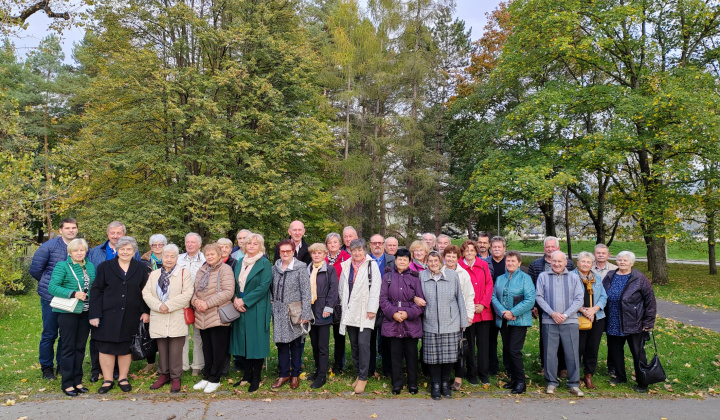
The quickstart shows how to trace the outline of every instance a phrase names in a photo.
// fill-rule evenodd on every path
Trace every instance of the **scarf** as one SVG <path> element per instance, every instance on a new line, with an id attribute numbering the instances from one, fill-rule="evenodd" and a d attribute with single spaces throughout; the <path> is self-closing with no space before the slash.
<path id="1" fill-rule="evenodd" d="M 418 266 L 423 268 L 424 269 L 428 269 L 427 264 L 425 264 L 415 259 L 413 259 L 413 262 Z"/>
<path id="2" fill-rule="evenodd" d="M 351 279 L 352 283 L 354 283 L 357 276 L 357 274 L 360 268 L 365 261 L 364 260 L 358 263 L 356 263 L 354 259 L 350 262 L 352 263 L 353 271 L 353 278 Z"/>
<path id="3" fill-rule="evenodd" d="M 151 260 L 152 267 L 154 271 L 162 266 L 162 260 L 155 257 L 154 253 L 151 253 L 150 262 Z"/>
<path id="4" fill-rule="evenodd" d="M 334 265 L 339 257 L 340 257 L 341 253 L 339 250 L 335 257 L 331 257 L 329 253 L 328 252 L 327 258 L 328 262 L 330 265 Z"/>
<path id="5" fill-rule="evenodd" d="M 241 293 L 244 293 L 244 290 L 249 273 L 256 262 L 261 258 L 262 258 L 262 254 L 259 253 L 252 257 L 245 255 L 242 260 L 242 264 L 240 272 L 238 276 L 238 283 Z"/>
<path id="6" fill-rule="evenodd" d="M 593 295 L 593 285 L 595 282 L 595 277 L 591 271 L 586 278 L 585 275 L 584 275 L 578 270 L 579 275 L 585 286 L 589 295 Z"/>
<path id="7" fill-rule="evenodd" d="M 311 296 L 311 304 L 314 304 L 317 299 L 317 284 L 316 280 L 317 274 L 319 270 L 322 266 L 323 262 L 318 263 L 313 263 L 312 267 L 312 271 L 310 276 Z"/>
<path id="8" fill-rule="evenodd" d="M 224 263 L 222 261 L 218 261 L 215 265 L 211 266 L 206 262 L 200 269 L 204 269 L 202 275 L 200 279 L 197 283 L 197 290 L 203 292 L 207 289 L 209 282 L 211 271 L 217 268 Z"/>
<path id="9" fill-rule="evenodd" d="M 174 269 L 169 272 L 166 271 L 165 267 L 161 267 L 161 271 L 160 276 L 158 281 L 158 285 L 162 292 L 164 296 L 168 293 L 169 283 L 169 278 Z"/>

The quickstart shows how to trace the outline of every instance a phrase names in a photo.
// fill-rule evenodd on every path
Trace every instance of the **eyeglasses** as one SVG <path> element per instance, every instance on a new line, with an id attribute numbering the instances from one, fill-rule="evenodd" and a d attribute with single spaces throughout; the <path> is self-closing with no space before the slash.
<path id="1" fill-rule="evenodd" d="M 383 242 L 370 242 L 371 245 L 382 245 L 385 243 Z"/>
<path id="2" fill-rule="evenodd" d="M 291 254 L 295 251 L 291 250 L 280 250 L 279 253 L 282 254 Z"/>
<path id="3" fill-rule="evenodd" d="M 156 248 L 160 247 L 161 248 L 165 246 L 164 244 L 160 243 L 158 244 L 152 244 L 151 247 Z"/>

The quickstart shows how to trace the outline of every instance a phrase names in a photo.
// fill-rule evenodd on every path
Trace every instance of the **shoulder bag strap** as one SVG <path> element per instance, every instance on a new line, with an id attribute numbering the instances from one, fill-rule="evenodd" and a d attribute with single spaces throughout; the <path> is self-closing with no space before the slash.
<path id="1" fill-rule="evenodd" d="M 69 263 L 68 265 L 69 267 L 78 284 L 79 290 L 81 293 L 83 289 L 80 283 L 78 278 L 74 272 L 73 268 Z"/>
<path id="2" fill-rule="evenodd" d="M 371 289 L 372 283 L 372 276 L 371 267 L 372 259 L 368 261 L 368 265 L 367 269 L 368 271 L 368 275 L 369 289 Z"/>

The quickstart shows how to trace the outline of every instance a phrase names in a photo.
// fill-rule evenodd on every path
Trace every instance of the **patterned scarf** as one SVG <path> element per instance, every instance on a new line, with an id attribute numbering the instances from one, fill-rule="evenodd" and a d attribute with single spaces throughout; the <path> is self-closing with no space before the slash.
<path id="1" fill-rule="evenodd" d="M 158 285 L 159 285 L 164 296 L 165 295 L 166 295 L 168 291 L 169 287 L 169 278 L 172 273 L 173 269 L 169 272 L 166 271 L 165 267 L 161 267 L 161 271 L 160 276 L 158 281 Z"/>
<path id="2" fill-rule="evenodd" d="M 314 304 L 317 299 L 317 285 L 316 280 L 317 274 L 319 270 L 322 266 L 323 262 L 318 263 L 313 263 L 312 268 L 312 272 L 310 276 L 311 294 L 311 304 Z"/>
<path id="3" fill-rule="evenodd" d="M 586 277 L 583 273 L 578 270 L 581 279 L 585 285 L 588 293 L 589 295 L 593 295 L 593 285 L 595 282 L 595 277 L 593 273 L 591 271 Z"/>
<path id="4" fill-rule="evenodd" d="M 353 277 L 351 280 L 353 284 L 357 275 L 360 268 L 364 262 L 364 260 L 358 263 L 353 259 L 352 261 L 353 273 Z"/>
<path id="5" fill-rule="evenodd" d="M 211 266 L 206 262 L 201 268 L 201 270 L 204 270 L 200 279 L 197 284 L 197 290 L 203 292 L 207 289 L 209 282 L 210 275 L 211 271 L 217 268 L 224 263 L 222 261 L 218 261 L 215 265 Z"/>
<path id="6" fill-rule="evenodd" d="M 334 265 L 339 257 L 340 257 L 341 253 L 339 250 L 335 257 L 332 257 L 328 252 L 327 258 L 328 262 L 330 265 Z"/>

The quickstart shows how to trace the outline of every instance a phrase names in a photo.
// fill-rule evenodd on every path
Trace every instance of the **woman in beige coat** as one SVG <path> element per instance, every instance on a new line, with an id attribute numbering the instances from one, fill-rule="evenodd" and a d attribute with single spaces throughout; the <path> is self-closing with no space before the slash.
<path id="1" fill-rule="evenodd" d="M 195 326 L 200 332 L 202 338 L 205 363 L 202 380 L 193 386 L 194 390 L 202 390 L 206 393 L 214 393 L 220 385 L 219 380 L 228 354 L 230 333 L 230 324 L 223 324 L 219 318 L 218 308 L 231 302 L 235 291 L 235 284 L 233 272 L 229 265 L 222 263 L 220 246 L 216 244 L 209 244 L 202 248 L 206 261 L 196 274 L 194 288 L 195 292 L 190 302 L 195 309 Z"/>
<path id="2" fill-rule="evenodd" d="M 158 380 L 149 388 L 157 389 L 172 381 L 171 392 L 176 393 L 181 390 L 181 386 L 183 347 L 188 331 L 184 317 L 184 308 L 188 307 L 194 290 L 189 271 L 176 266 L 179 250 L 175 244 L 164 245 L 162 252 L 162 267 L 152 271 L 142 292 L 143 298 L 150 309 L 150 321 L 149 328 L 151 338 L 156 339 L 159 355 Z"/>

